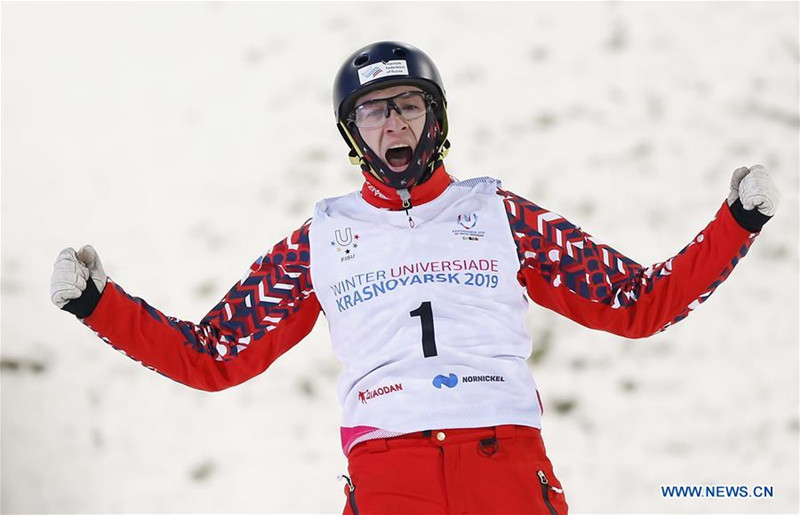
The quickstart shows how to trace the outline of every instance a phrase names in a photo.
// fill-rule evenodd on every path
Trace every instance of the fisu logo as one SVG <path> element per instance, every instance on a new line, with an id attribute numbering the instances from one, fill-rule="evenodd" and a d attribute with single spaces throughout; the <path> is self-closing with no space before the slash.
<path id="1" fill-rule="evenodd" d="M 477 222 L 478 217 L 476 213 L 469 214 L 462 214 L 458 215 L 458 222 L 463 228 L 468 230 L 474 228 Z"/>
<path id="2" fill-rule="evenodd" d="M 348 227 L 343 230 L 341 229 L 336 229 L 334 233 L 334 240 L 330 242 L 331 246 L 336 247 L 336 252 L 345 254 L 339 259 L 343 262 L 355 258 L 354 250 L 358 247 L 359 234 L 353 234 L 351 227 Z"/>
<path id="3" fill-rule="evenodd" d="M 340 229 L 335 230 L 335 235 L 336 243 L 343 247 L 348 246 L 353 242 L 352 230 L 349 227 L 344 230 L 344 235 Z"/>
<path id="4" fill-rule="evenodd" d="M 454 374 L 450 372 L 449 376 L 445 376 L 440 374 L 435 377 L 432 382 L 433 386 L 437 388 L 437 389 L 441 389 L 442 385 L 446 386 L 449 388 L 454 388 L 458 383 L 458 377 Z"/>

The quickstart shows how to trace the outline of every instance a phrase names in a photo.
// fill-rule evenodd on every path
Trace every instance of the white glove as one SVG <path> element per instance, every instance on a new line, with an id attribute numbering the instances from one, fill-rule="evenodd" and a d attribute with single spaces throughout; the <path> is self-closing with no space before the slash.
<path id="1" fill-rule="evenodd" d="M 77 252 L 71 247 L 65 249 L 60 252 L 54 264 L 54 268 L 51 278 L 51 300 L 57 307 L 62 308 L 71 300 L 79 298 L 86 288 L 88 280 L 92 280 L 100 294 L 104 290 L 107 280 L 107 276 L 97 253 L 91 245 L 86 245 Z"/>
<path id="2" fill-rule="evenodd" d="M 731 188 L 728 198 L 728 206 L 732 205 L 737 199 L 741 200 L 743 208 L 748 211 L 757 208 L 759 212 L 766 216 L 771 216 L 775 214 L 780 197 L 778 190 L 765 168 L 761 165 L 754 165 L 750 168 L 744 167 L 736 169 L 733 173 L 731 180 Z"/>

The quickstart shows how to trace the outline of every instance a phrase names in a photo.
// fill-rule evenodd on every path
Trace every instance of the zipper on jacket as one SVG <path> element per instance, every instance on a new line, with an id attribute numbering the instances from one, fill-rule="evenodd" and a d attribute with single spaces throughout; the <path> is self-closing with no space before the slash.
<path id="1" fill-rule="evenodd" d="M 551 515 L 557 515 L 557 512 L 551 503 L 549 497 L 549 487 L 548 480 L 545 474 L 541 469 L 537 472 L 541 485 L 542 493 L 544 501 Z"/>
<path id="2" fill-rule="evenodd" d="M 410 192 L 406 189 L 399 189 L 398 193 L 402 201 L 402 206 L 405 212 L 408 217 L 409 227 L 414 228 L 415 224 L 409 213 L 409 209 L 413 207 L 411 200 Z"/>
<path id="3" fill-rule="evenodd" d="M 355 494 L 355 487 L 353 483 L 350 478 L 346 475 L 340 475 L 338 480 L 346 479 L 347 483 L 348 495 L 348 501 L 352 511 L 353 511 L 354 515 L 359 515 L 359 511 L 356 503 Z"/>

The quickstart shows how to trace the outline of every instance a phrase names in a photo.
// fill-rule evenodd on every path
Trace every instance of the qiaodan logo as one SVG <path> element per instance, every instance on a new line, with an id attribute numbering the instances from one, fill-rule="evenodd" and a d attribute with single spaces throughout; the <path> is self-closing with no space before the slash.
<path id="1" fill-rule="evenodd" d="M 454 388 L 458 383 L 458 377 L 454 374 L 450 372 L 449 376 L 445 376 L 440 374 L 435 377 L 432 382 L 433 386 L 440 390 L 443 385 L 449 388 Z"/>
<path id="2" fill-rule="evenodd" d="M 337 229 L 334 234 L 335 238 L 330 243 L 332 247 L 335 247 L 337 253 L 341 253 L 343 254 L 340 259 L 343 262 L 355 258 L 355 251 L 358 247 L 359 235 L 357 234 L 353 235 L 351 227 L 348 227 L 343 230 Z"/>
<path id="3" fill-rule="evenodd" d="M 402 391 L 403 389 L 402 383 L 399 383 L 372 389 L 369 388 L 363 392 L 359 390 L 358 397 L 362 404 L 366 404 L 370 400 L 381 396 L 390 394 L 398 391 Z"/>

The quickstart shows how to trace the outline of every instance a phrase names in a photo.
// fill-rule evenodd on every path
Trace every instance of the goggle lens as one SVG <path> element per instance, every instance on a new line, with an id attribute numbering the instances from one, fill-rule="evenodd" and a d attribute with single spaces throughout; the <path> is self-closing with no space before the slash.
<path id="1" fill-rule="evenodd" d="M 355 108 L 351 118 L 357 127 L 365 129 L 383 127 L 393 108 L 406 121 L 414 120 L 426 114 L 431 97 L 423 92 L 413 91 L 403 93 L 390 98 L 369 100 Z"/>

